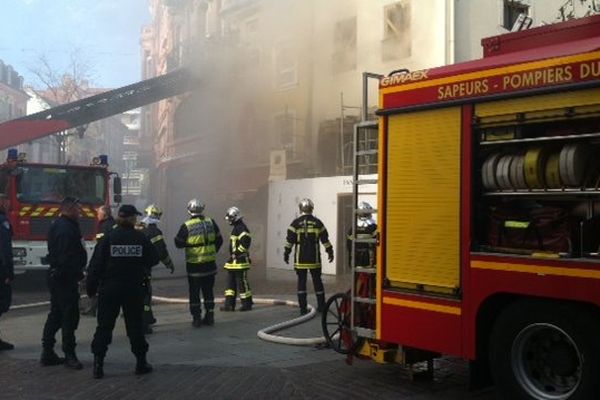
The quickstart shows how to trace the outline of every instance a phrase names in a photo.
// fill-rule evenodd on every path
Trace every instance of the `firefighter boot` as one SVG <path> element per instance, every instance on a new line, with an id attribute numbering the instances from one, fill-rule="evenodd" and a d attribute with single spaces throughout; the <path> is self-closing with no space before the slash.
<path id="1" fill-rule="evenodd" d="M 79 361 L 74 351 L 72 352 L 66 352 L 65 355 L 65 360 L 64 364 L 66 368 L 71 369 L 80 370 L 83 368 L 83 364 Z"/>
<path id="2" fill-rule="evenodd" d="M 307 306 L 307 297 L 306 292 L 303 293 L 299 292 L 297 296 L 298 296 L 298 301 L 300 309 L 300 314 L 303 315 L 304 315 L 308 313 Z"/>
<path id="3" fill-rule="evenodd" d="M 235 310 L 235 304 L 236 300 L 234 296 L 227 296 L 226 295 L 224 304 L 220 309 L 220 310 L 226 312 L 230 312 Z"/>
<path id="4" fill-rule="evenodd" d="M 100 379 L 104 377 L 104 372 L 103 367 L 104 361 L 104 357 L 95 355 L 94 357 L 93 366 L 93 378 L 96 379 Z"/>
<path id="5" fill-rule="evenodd" d="M 153 369 L 151 365 L 147 362 L 145 353 L 144 355 L 140 355 L 136 356 L 137 360 L 135 371 L 136 376 L 137 375 L 147 374 L 151 372 L 152 372 Z"/>
<path id="6" fill-rule="evenodd" d="M 203 325 L 212 326 L 214 325 L 214 314 L 213 310 L 208 310 L 210 311 L 206 311 L 206 313 L 203 319 L 202 318 L 202 323 Z"/>
<path id="7" fill-rule="evenodd" d="M 58 356 L 55 351 L 51 348 L 49 349 L 44 349 L 41 356 L 40 360 L 40 364 L 43 366 L 54 366 L 64 364 L 65 360 L 64 358 Z"/>
<path id="8" fill-rule="evenodd" d="M 242 305 L 239 311 L 250 311 L 252 308 L 252 298 L 246 298 L 241 300 Z"/>
<path id="9" fill-rule="evenodd" d="M 317 311 L 318 313 L 322 313 L 324 311 L 325 303 L 325 297 L 324 293 L 318 293 L 317 295 L 316 293 L 317 303 Z"/>

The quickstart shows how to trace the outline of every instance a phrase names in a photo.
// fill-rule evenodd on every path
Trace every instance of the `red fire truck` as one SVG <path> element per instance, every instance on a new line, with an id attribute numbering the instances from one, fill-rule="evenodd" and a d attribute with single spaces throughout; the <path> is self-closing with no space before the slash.
<path id="1" fill-rule="evenodd" d="M 13 251 L 16 270 L 47 268 L 46 233 L 51 222 L 58 214 L 58 205 L 65 196 L 73 196 L 79 198 L 82 205 L 82 216 L 80 224 L 88 252 L 92 250 L 96 231 L 95 208 L 100 205 L 110 205 L 109 188 L 112 179 L 113 201 L 118 204 L 121 200 L 121 181 L 117 174 L 109 172 L 107 156 L 103 155 L 93 159 L 89 166 L 29 164 L 25 155 L 19 155 L 15 149 L 8 151 L 7 161 L 0 166 L 0 197 L 8 200 L 9 217 L 14 229 Z M 0 124 L 0 150 L 56 133 L 77 127 L 185 92 L 194 88 L 196 81 L 187 69 L 180 69 L 158 77 L 92 96 Z"/>
<path id="2" fill-rule="evenodd" d="M 412 363 L 431 360 L 444 353 L 469 360 L 473 386 L 494 382 L 503 399 L 599 399 L 600 337 L 600 151 L 600 15 L 586 18 L 483 39 L 483 59 L 420 71 L 401 70 L 380 78 L 378 121 L 364 121 L 355 128 L 355 206 L 361 195 L 361 184 L 374 183 L 364 177 L 360 161 L 374 152 L 363 145 L 369 135 L 378 135 L 378 230 L 378 239 L 361 239 L 376 248 L 377 262 L 353 268 L 355 281 L 350 292 L 332 297 L 323 316 L 323 332 L 337 351 L 385 362 Z"/>
<path id="3" fill-rule="evenodd" d="M 50 224 L 58 215 L 60 201 L 68 195 L 80 199 L 82 210 L 80 226 L 85 242 L 86 249 L 91 255 L 96 231 L 95 209 L 101 205 L 109 205 L 109 183 L 113 174 L 113 191 L 117 201 L 120 201 L 120 180 L 118 176 L 109 172 L 106 155 L 93 158 L 91 166 L 51 165 L 27 163 L 25 154 L 17 154 L 16 150 L 12 149 L 8 151 L 7 161 L 0 166 L 0 196 L 8 200 L 9 218 L 14 229 L 13 246 L 14 263 L 17 271 L 47 268 L 47 257 L 46 237 Z"/>

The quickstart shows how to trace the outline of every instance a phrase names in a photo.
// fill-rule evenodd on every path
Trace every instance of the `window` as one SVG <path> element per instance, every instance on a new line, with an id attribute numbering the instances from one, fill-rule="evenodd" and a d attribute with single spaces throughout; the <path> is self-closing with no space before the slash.
<path id="1" fill-rule="evenodd" d="M 388 61 L 411 56 L 411 38 L 410 31 L 411 17 L 410 2 L 407 0 L 403 0 L 384 7 L 384 25 L 382 53 L 382 57 L 383 61 Z"/>
<path id="2" fill-rule="evenodd" d="M 333 72 L 336 73 L 352 70 L 356 68 L 357 31 L 357 21 L 355 17 L 336 22 L 334 30 L 334 51 L 332 63 L 333 65 Z"/>
<path id="3" fill-rule="evenodd" d="M 276 46 L 275 51 L 275 87 L 279 89 L 285 89 L 297 84 L 297 56 L 294 51 L 294 50 L 289 42 L 285 42 Z"/>
<path id="4" fill-rule="evenodd" d="M 515 0 L 504 0 L 504 20 L 503 24 L 506 29 L 511 30 L 513 26 L 518 18 L 520 14 L 528 15 L 529 5 L 525 4 L 521 1 Z"/>

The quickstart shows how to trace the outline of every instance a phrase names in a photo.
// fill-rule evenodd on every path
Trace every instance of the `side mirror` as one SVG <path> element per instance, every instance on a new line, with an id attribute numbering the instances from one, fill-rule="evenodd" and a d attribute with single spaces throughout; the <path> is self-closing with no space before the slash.
<path id="1" fill-rule="evenodd" d="M 117 176 L 116 175 L 113 179 L 113 193 L 114 199 L 113 199 L 115 203 L 121 203 L 122 199 L 122 189 L 121 178 Z"/>

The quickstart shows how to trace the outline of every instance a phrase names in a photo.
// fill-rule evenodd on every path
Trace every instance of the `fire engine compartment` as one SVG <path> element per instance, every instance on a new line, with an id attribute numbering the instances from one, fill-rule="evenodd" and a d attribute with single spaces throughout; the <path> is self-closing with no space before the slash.
<path id="1" fill-rule="evenodd" d="M 561 259 L 597 259 L 600 242 L 600 222 L 598 217 L 600 192 L 600 160 L 595 156 L 600 146 L 600 92 L 596 90 L 568 92 L 476 105 L 472 127 L 474 137 L 473 160 L 474 164 L 473 193 L 472 252 L 511 254 L 527 257 Z"/>

